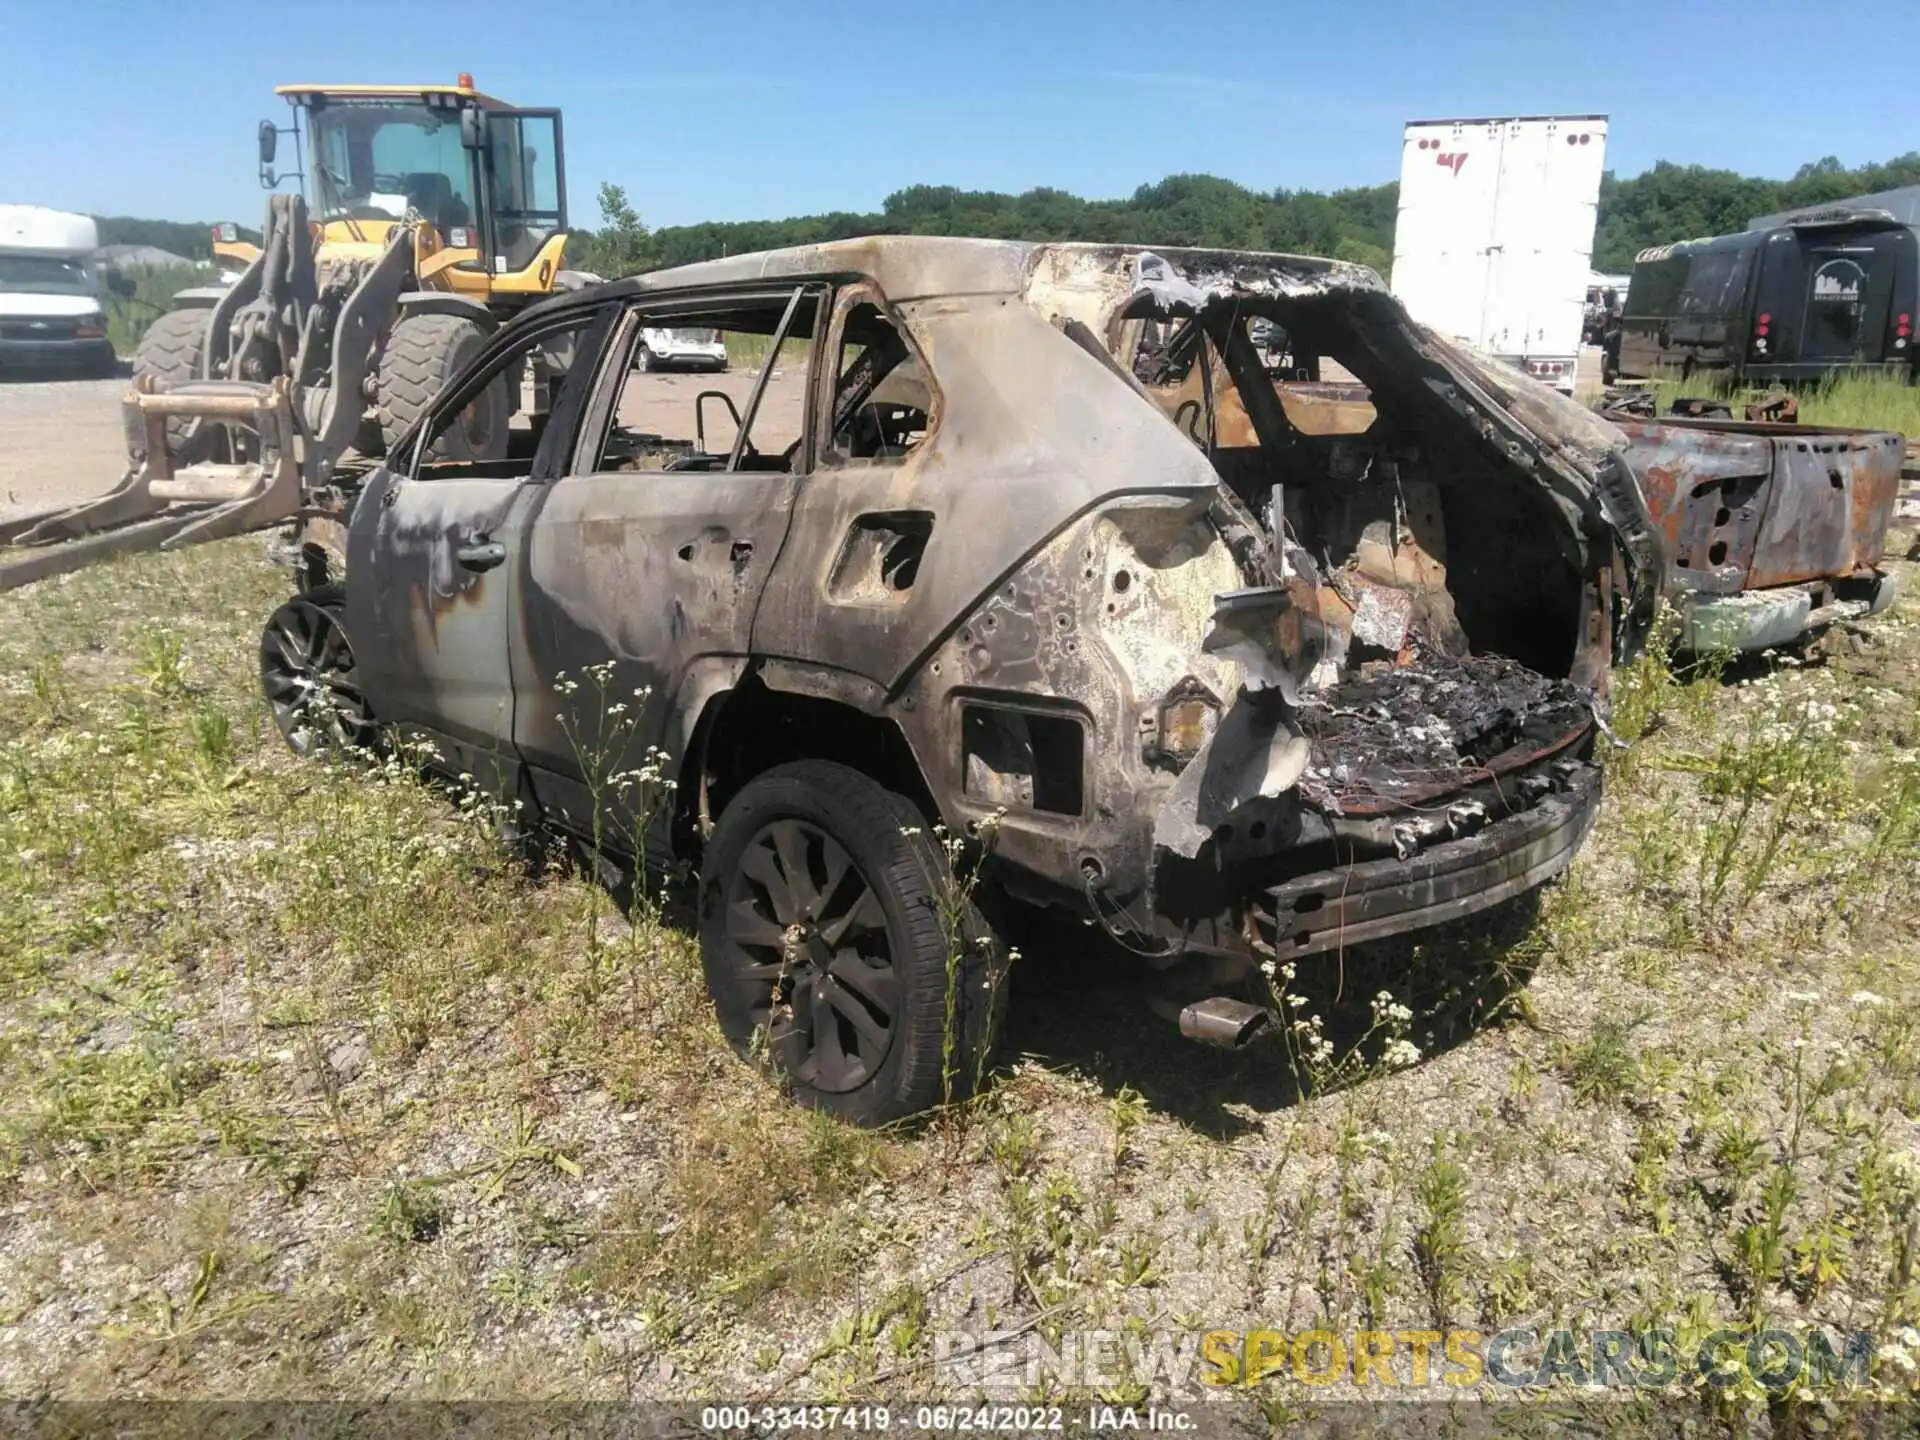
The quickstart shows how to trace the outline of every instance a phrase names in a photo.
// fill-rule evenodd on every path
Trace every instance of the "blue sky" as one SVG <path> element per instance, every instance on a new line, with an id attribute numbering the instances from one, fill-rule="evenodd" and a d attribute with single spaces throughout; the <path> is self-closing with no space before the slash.
<path id="1" fill-rule="evenodd" d="M 576 221 L 593 225 L 596 184 L 618 181 L 650 225 L 876 207 L 887 193 L 915 181 L 1016 191 L 1041 184 L 1106 198 L 1177 171 L 1210 171 L 1258 188 L 1327 189 L 1394 179 L 1404 120 L 1459 115 L 1607 112 L 1612 118 L 1609 168 L 1630 175 L 1663 158 L 1779 177 L 1828 153 L 1854 165 L 1920 148 L 1920 109 L 1909 103 L 1920 16 L 1915 0 L 1697 0 L 1665 9 L 1538 0 L 1216 0 L 1204 5 L 1103 0 L 799 0 L 754 4 L 730 0 L 449 0 L 318 0 L 304 24 L 297 4 L 242 0 L 0 0 L 0 200 L 159 218 L 257 221 L 264 205 L 253 175 L 255 122 L 286 113 L 271 86 L 289 81 L 439 82 L 467 69 L 487 91 L 523 105 L 559 105 L 566 113 L 570 193 Z"/>

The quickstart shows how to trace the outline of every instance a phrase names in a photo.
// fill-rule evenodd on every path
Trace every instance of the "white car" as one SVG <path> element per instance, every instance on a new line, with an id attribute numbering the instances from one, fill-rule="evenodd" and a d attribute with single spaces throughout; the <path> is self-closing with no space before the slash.
<path id="1" fill-rule="evenodd" d="M 642 343 L 638 350 L 639 364 L 647 371 L 689 369 L 723 371 L 728 368 L 728 353 L 715 330 L 703 328 L 691 329 L 646 328 L 642 332 Z"/>

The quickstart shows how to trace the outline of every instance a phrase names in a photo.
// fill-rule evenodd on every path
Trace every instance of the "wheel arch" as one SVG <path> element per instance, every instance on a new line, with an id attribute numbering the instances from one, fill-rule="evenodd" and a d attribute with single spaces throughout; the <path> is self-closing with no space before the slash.
<path id="1" fill-rule="evenodd" d="M 466 296 L 444 291 L 412 291 L 401 294 L 395 303 L 402 318 L 414 315 L 435 314 L 451 315 L 472 320 L 490 335 L 500 329 L 501 321 L 487 306 Z"/>
<path id="2" fill-rule="evenodd" d="M 743 671 L 722 684 L 714 673 L 692 677 L 682 689 L 685 754 L 680 764 L 673 833 L 676 853 L 686 855 L 700 848 L 726 803 L 751 780 L 783 764 L 800 760 L 824 760 L 844 764 L 907 799 L 932 824 L 941 821 L 941 812 L 925 773 L 902 728 L 887 714 L 842 694 L 820 693 L 837 687 L 808 671 L 799 674 L 780 667 L 761 666 L 749 671 Z"/>
<path id="3" fill-rule="evenodd" d="M 230 293 L 231 287 L 213 285 L 190 288 L 177 292 L 168 299 L 172 309 L 212 309 Z"/>

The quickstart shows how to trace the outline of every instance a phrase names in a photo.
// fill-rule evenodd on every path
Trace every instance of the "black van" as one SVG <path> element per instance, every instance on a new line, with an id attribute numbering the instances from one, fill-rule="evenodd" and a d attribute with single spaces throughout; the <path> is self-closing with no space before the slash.
<path id="1" fill-rule="evenodd" d="M 1621 321 L 1607 357 L 1610 373 L 1642 379 L 1663 371 L 1715 375 L 1735 384 L 1810 381 L 1844 368 L 1875 367 L 1913 374 L 1916 314 L 1920 305 L 1920 246 L 1912 229 L 1883 210 L 1834 209 L 1802 217 L 1780 227 L 1653 247 L 1637 255 Z"/>

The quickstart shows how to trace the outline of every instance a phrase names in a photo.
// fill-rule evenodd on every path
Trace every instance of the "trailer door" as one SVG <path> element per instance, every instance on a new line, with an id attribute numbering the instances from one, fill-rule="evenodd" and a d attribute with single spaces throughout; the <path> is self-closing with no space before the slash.
<path id="1" fill-rule="evenodd" d="M 1492 220 L 1500 170 L 1501 125 L 1466 120 L 1409 123 L 1405 130 L 1391 282 L 1393 291 L 1415 319 L 1445 336 L 1485 347 L 1486 300 L 1493 277 Z"/>
<path id="2" fill-rule="evenodd" d="M 1542 362 L 1526 367 L 1540 377 L 1570 390 L 1578 355 L 1607 125 L 1601 116 L 1513 120 L 1505 124 L 1492 236 L 1496 281 L 1488 296 L 1486 331 L 1490 350 L 1504 357 Z"/>

